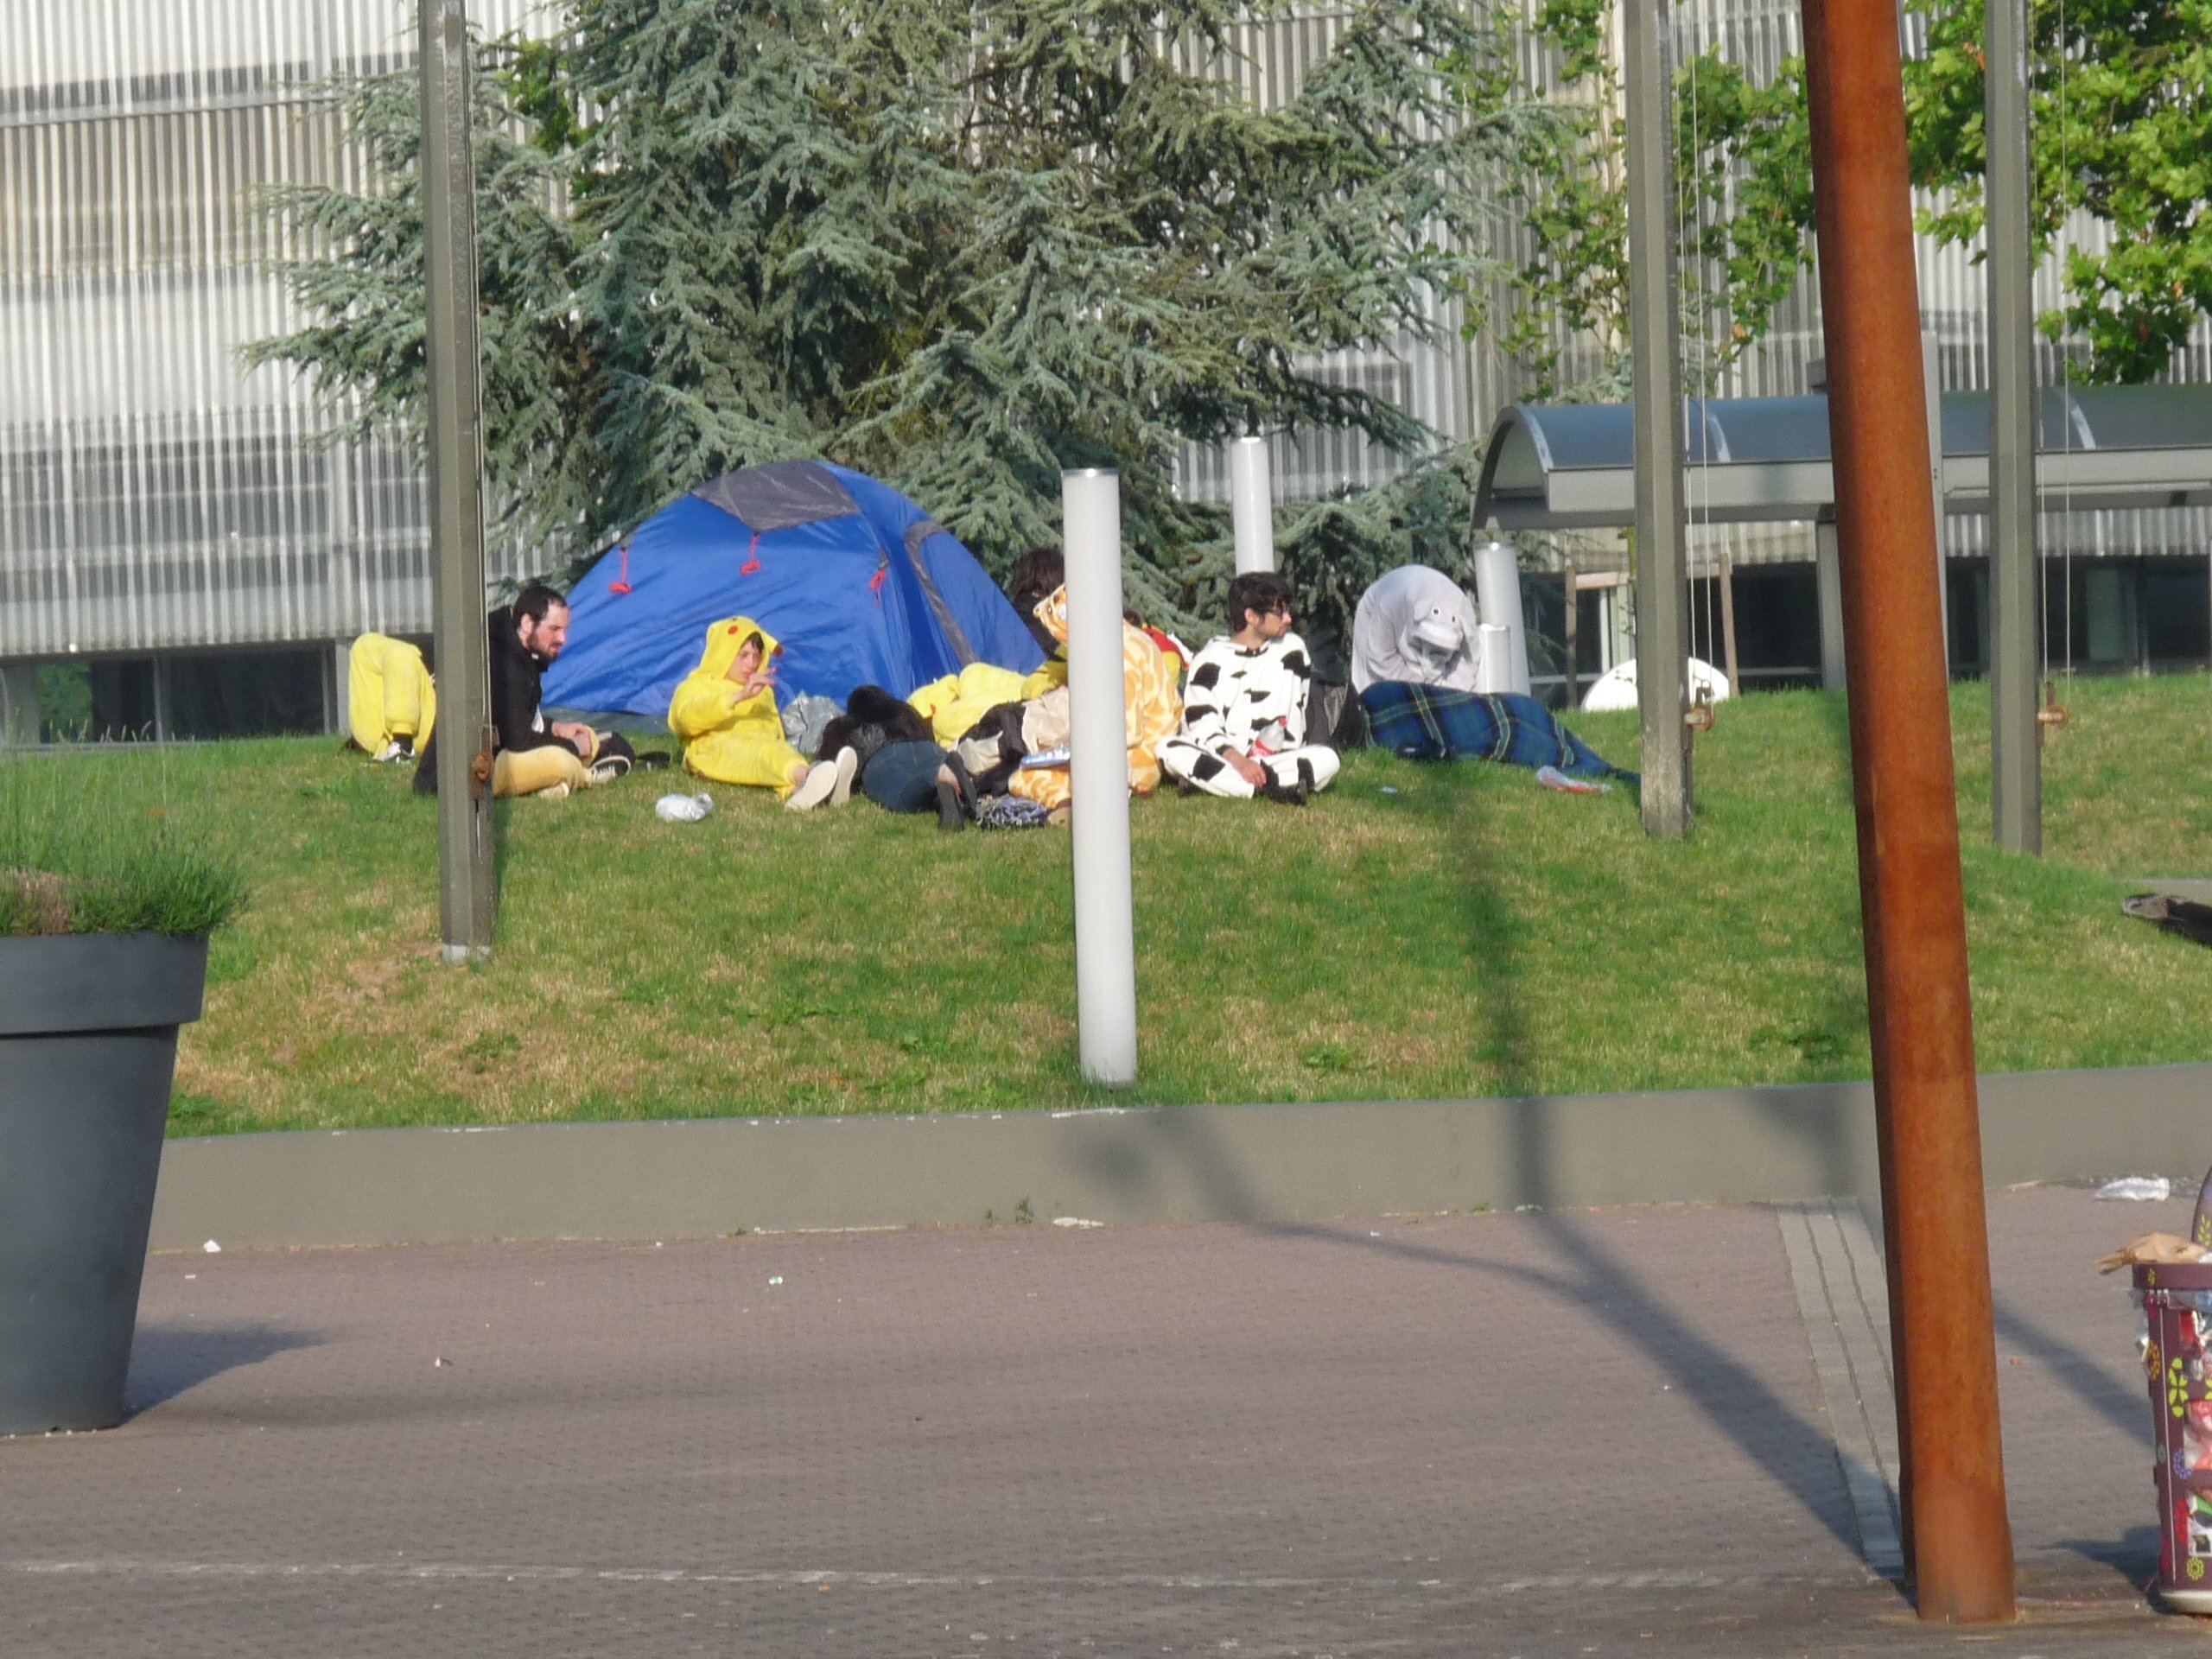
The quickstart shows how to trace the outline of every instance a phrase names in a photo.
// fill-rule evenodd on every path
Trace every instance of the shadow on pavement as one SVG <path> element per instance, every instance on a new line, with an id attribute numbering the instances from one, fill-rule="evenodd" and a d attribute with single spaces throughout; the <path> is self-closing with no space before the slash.
<path id="1" fill-rule="evenodd" d="M 1162 1143 L 1207 1195 L 1211 1213 L 1255 1223 L 1273 1233 L 1508 1278 L 1566 1303 L 1602 1309 L 1606 1321 L 1666 1370 L 1678 1389 L 1854 1554 L 1862 1552 L 1836 1447 L 1828 1433 L 1805 1420 L 1742 1363 L 1677 1317 L 1631 1266 L 1562 1214 L 1543 1212 L 1554 1200 L 1548 1103 L 1529 1090 L 1530 1032 L 1518 984 L 1525 971 L 1518 930 L 1480 837 L 1451 821 L 1463 805 L 1440 791 L 1425 791 L 1417 805 L 1442 822 L 1457 856 L 1473 1010 L 1470 1034 L 1479 1057 L 1497 1067 L 1513 1099 L 1513 1190 L 1540 1211 L 1534 1217 L 1559 1266 L 1537 1268 L 1479 1261 L 1400 1240 L 1357 1237 L 1319 1226 L 1268 1222 L 1264 1204 L 1211 1127 L 1193 1114 L 1162 1114 Z M 1815 1126 L 1830 1160 L 1840 1168 L 1844 1156 L 1840 1123 Z M 1108 1173 L 1128 1182 L 1141 1178 L 1138 1170 L 1124 1168 Z"/>
<path id="2" fill-rule="evenodd" d="M 280 1353 L 320 1346 L 326 1338 L 317 1333 L 264 1323 L 219 1325 L 171 1323 L 142 1324 L 135 1332 L 126 1395 L 127 1410 L 134 1415 L 164 1403 L 225 1372 L 260 1363 Z"/>
<path id="3" fill-rule="evenodd" d="M 2035 1324 L 2004 1297 L 1994 1301 L 1994 1321 L 1999 1338 L 2036 1358 L 2052 1376 L 2082 1402 L 2131 1439 L 2145 1437 L 2149 1405 L 2141 1382 L 2121 1383 L 2091 1356 Z"/>
<path id="4" fill-rule="evenodd" d="M 2157 1575 L 2160 1541 L 2158 1527 L 2148 1523 L 2130 1528 L 2120 1537 L 2062 1540 L 2061 1547 L 2111 1570 L 2133 1590 L 2144 1590 Z M 2146 1508 L 2149 1504 L 2150 1480 L 2145 1473 Z"/>
<path id="5" fill-rule="evenodd" d="M 1516 1281 L 1561 1301 L 1601 1311 L 1608 1328 L 1628 1338 L 1675 1380 L 1675 1386 L 1853 1554 L 1862 1552 L 1834 1440 L 1826 1432 L 1806 1421 L 1734 1356 L 1714 1344 L 1669 1310 L 1631 1266 L 1563 1215 L 1540 1212 L 1529 1217 L 1563 1268 L 1554 1269 L 1485 1262 L 1397 1239 L 1355 1236 L 1344 1231 L 1311 1225 L 1283 1224 L 1267 1229 L 1278 1235 L 1361 1249 L 1402 1259 L 1468 1269 Z"/>

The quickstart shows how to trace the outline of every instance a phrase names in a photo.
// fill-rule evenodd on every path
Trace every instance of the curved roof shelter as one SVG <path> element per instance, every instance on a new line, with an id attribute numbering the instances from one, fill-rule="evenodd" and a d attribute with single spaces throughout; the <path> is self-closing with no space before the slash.
<path id="1" fill-rule="evenodd" d="M 2212 385 L 2156 385 L 2044 388 L 2039 399 L 2037 482 L 2045 506 L 2089 509 L 2212 505 Z M 1510 531 L 1628 526 L 1635 518 L 1631 407 L 1626 404 L 1516 404 L 1503 410 L 1492 429 L 1476 498 L 1473 523 Z M 1815 520 L 1833 514 L 1834 495 L 1825 395 L 1779 398 L 1686 400 L 1686 494 L 1694 522 Z M 1988 511 L 1988 394 L 1971 391 L 1942 394 L 1943 510 L 1961 514 Z"/>

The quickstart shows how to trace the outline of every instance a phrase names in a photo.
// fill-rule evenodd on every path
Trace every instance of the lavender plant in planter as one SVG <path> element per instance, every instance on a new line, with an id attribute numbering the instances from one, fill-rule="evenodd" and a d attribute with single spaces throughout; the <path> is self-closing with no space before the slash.
<path id="1" fill-rule="evenodd" d="M 29 758 L 0 765 L 0 1434 L 104 1427 L 119 1422 L 181 1027 L 201 1013 L 209 933 L 238 910 L 244 887 L 236 870 L 176 839 L 156 821 L 92 800 L 57 777 L 64 763 Z"/>

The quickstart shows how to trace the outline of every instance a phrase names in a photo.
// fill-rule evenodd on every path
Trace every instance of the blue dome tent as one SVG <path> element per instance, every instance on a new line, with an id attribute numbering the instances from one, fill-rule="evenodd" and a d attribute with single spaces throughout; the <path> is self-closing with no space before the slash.
<path id="1" fill-rule="evenodd" d="M 1040 664 L 1040 651 L 1014 609 L 967 549 L 907 498 L 861 474 L 828 463 L 788 461 L 747 468 L 714 479 L 660 511 L 598 560 L 570 593 L 570 642 L 543 678 L 544 704 L 566 709 L 665 717 L 677 683 L 697 664 L 707 628 L 733 613 L 750 616 L 781 641 L 780 695 L 823 694 L 842 704 L 855 685 L 874 683 L 900 696 L 978 661 L 1026 672 Z"/>

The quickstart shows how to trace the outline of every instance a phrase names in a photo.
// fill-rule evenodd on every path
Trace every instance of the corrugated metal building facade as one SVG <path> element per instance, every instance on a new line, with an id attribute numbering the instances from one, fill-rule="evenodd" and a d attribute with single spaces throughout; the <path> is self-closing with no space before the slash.
<path id="1" fill-rule="evenodd" d="M 268 182 L 335 181 L 354 165 L 312 96 L 315 84 L 342 72 L 383 72 L 413 61 L 412 10 L 387 0 L 20 0 L 0 10 L 0 662 L 138 659 L 128 728 L 166 727 L 172 662 L 284 645 L 314 648 L 315 678 L 331 681 L 329 645 L 367 629 L 425 633 L 430 626 L 427 524 L 420 469 L 395 445 L 316 442 L 326 417 L 308 387 L 279 367 L 245 372 L 241 348 L 294 323 L 269 262 L 291 254 L 252 195 Z M 293 694 L 279 724 L 324 723 L 335 699 Z M 527 0 L 479 0 L 472 9 L 493 29 L 518 25 Z"/>
<path id="2" fill-rule="evenodd" d="M 198 658 L 284 647 L 311 653 L 327 687 L 335 645 L 365 629 L 420 634 L 430 624 L 427 532 L 420 470 L 391 444 L 315 442 L 325 418 L 308 387 L 277 367 L 244 372 L 240 348 L 295 323 L 269 264 L 292 252 L 251 200 L 256 186 L 340 179 L 359 162 L 339 146 L 312 89 L 333 73 L 401 67 L 413 60 L 412 0 L 20 0 L 0 10 L 0 664 L 127 659 L 145 665 L 139 700 L 161 726 L 171 674 Z M 1449 438 L 1478 435 L 1516 389 L 1511 365 L 1481 343 L 1343 355 L 1325 368 L 1383 393 Z M 1925 320 L 1941 335 L 1947 385 L 1984 384 L 1982 274 L 1967 251 L 1926 246 L 1922 261 Z M 2049 525 L 2048 548 L 2083 558 L 2200 558 L 2210 529 L 2201 513 L 2089 514 Z M 1676 13 L 1684 47 L 1722 42 L 1730 55 L 1763 73 L 1799 45 L 1796 0 L 1697 0 Z M 1340 19 L 1322 9 L 1256 32 L 1234 75 L 1263 102 L 1284 97 L 1331 46 Z M 1820 343 L 1816 301 L 1806 285 L 1763 343 L 1730 372 L 1722 395 L 1800 392 Z M 1277 492 L 1287 500 L 1385 477 L 1398 463 L 1353 436 L 1276 439 Z M 1713 532 L 1700 543 L 1745 564 L 1809 560 L 1809 531 L 1777 525 Z M 532 0 L 472 0 L 471 17 L 491 33 L 526 25 Z M 1226 494 L 1222 458 L 1194 451 L 1183 467 L 1183 486 L 1201 496 Z M 1980 521 L 1952 521 L 1946 536 L 1955 556 L 1980 550 Z M 2212 336 L 2199 329 L 2183 376 L 2212 379 Z M 24 676 L 0 676 L 21 709 Z"/>

